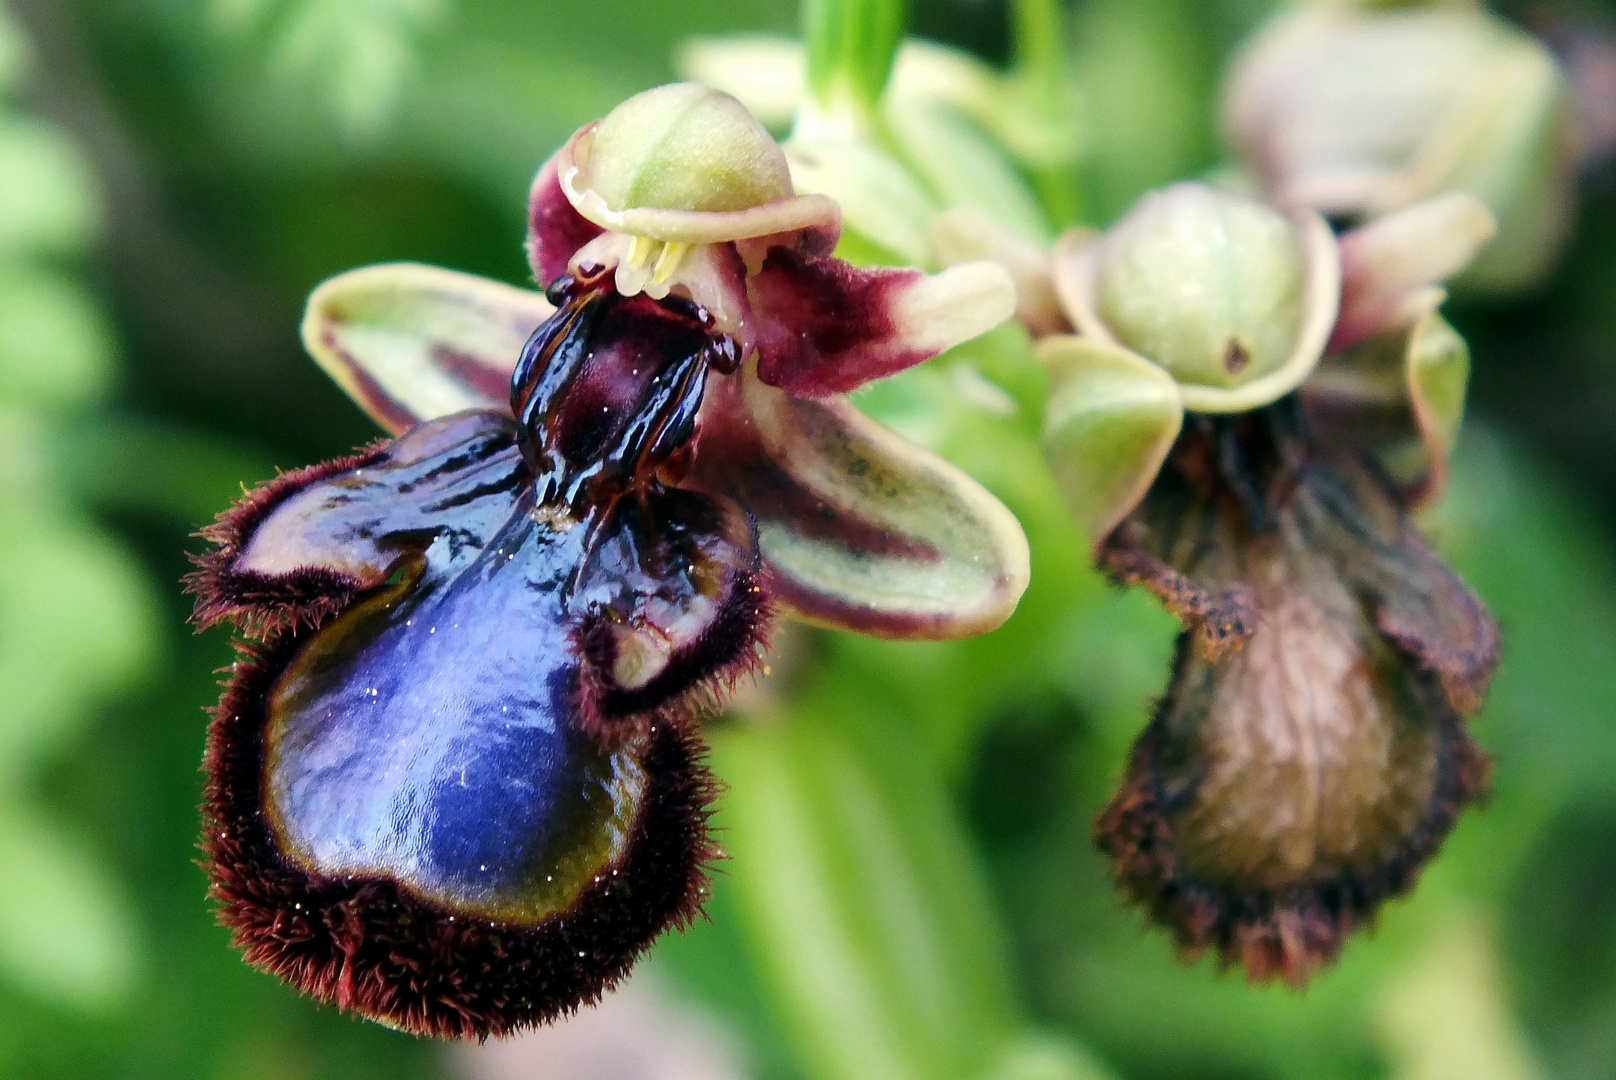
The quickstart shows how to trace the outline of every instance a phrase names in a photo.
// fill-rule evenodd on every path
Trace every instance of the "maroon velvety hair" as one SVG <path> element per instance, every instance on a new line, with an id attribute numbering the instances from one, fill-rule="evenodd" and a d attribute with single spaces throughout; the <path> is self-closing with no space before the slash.
<path id="1" fill-rule="evenodd" d="M 197 534 L 214 545 L 210 551 L 190 557 L 198 568 L 184 578 L 186 591 L 196 597 L 192 620 L 201 629 L 227 618 L 233 619 L 241 632 L 251 637 L 266 638 L 279 633 L 316 627 L 346 606 L 361 589 L 378 583 L 359 581 L 324 567 L 305 567 L 280 576 L 237 570 L 233 566 L 256 529 L 280 504 L 303 489 L 335 475 L 374 464 L 384 457 L 391 440 L 381 439 L 356 451 L 353 455 L 283 473 L 246 492 L 243 497 Z"/>
<path id="2" fill-rule="evenodd" d="M 1366 873 L 1338 873 L 1281 890 L 1255 891 L 1223 888 L 1198 880 L 1179 859 L 1168 818 L 1170 808 L 1158 770 L 1163 718 L 1172 705 L 1164 698 L 1156 717 L 1134 745 L 1125 782 L 1095 822 L 1095 842 L 1110 859 L 1122 890 L 1174 933 L 1178 946 L 1190 959 L 1212 947 L 1224 964 L 1240 963 L 1253 983 L 1279 976 L 1300 987 L 1315 971 L 1333 962 L 1354 930 L 1370 922 L 1383 902 L 1409 890 L 1468 805 L 1486 795 L 1492 766 L 1431 672 L 1419 672 L 1415 678 L 1419 693 L 1438 727 L 1436 785 L 1416 826 L 1390 858 Z M 1181 634 L 1175 678 L 1196 646 L 1194 629 Z"/>
<path id="3" fill-rule="evenodd" d="M 703 748 L 695 735 L 670 723 L 653 726 L 643 762 L 649 784 L 624 855 L 579 895 L 570 909 L 532 926 L 487 920 L 432 904 L 385 878 L 316 876 L 281 856 L 264 814 L 264 730 L 270 688 L 305 638 L 290 631 L 259 645 L 243 645 L 208 732 L 202 844 L 220 919 L 248 960 L 317 999 L 416 1034 L 455 1038 L 499 1036 L 556 1019 L 611 988 L 659 933 L 670 925 L 684 927 L 698 914 L 707 890 L 707 865 L 716 855 L 707 824 L 717 784 L 699 763 Z"/>

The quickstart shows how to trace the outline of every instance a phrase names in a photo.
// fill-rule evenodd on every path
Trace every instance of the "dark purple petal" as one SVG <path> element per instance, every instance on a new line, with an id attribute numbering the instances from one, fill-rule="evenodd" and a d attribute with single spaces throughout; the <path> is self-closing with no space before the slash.
<path id="1" fill-rule="evenodd" d="M 530 265 L 539 283 L 547 285 L 564 275 L 574 254 L 604 230 L 579 214 L 562 190 L 557 173 L 557 159 L 553 156 L 537 174 L 529 193 L 527 250 Z"/>
<path id="2" fill-rule="evenodd" d="M 749 299 L 758 319 L 759 377 L 765 382 L 796 396 L 820 396 L 847 392 L 874 379 L 894 374 L 930 357 L 933 353 L 908 346 L 900 335 L 891 310 L 894 292 L 924 278 L 920 271 L 885 269 L 861 270 L 829 256 L 806 255 L 786 246 L 772 249 L 762 267 L 748 282 Z"/>
<path id="3" fill-rule="evenodd" d="M 1007 273 L 992 263 L 963 264 L 931 276 L 912 269 L 856 268 L 807 244 L 770 247 L 758 271 L 747 278 L 747 295 L 751 312 L 750 333 L 759 358 L 759 377 L 766 383 L 798 397 L 820 397 L 847 392 L 873 380 L 892 375 L 989 330 L 1014 314 L 1016 291 Z"/>

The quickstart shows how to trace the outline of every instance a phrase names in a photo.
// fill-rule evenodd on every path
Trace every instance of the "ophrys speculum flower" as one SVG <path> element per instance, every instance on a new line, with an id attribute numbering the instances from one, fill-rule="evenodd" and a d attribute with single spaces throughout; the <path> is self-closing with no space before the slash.
<path id="1" fill-rule="evenodd" d="M 1150 195 L 1104 236 L 1073 235 L 1057 251 L 1056 289 L 1080 336 L 1047 337 L 1040 349 L 1053 374 L 1047 449 L 1073 507 L 1093 534 L 1096 562 L 1120 581 L 1148 587 L 1185 623 L 1170 687 L 1137 745 L 1123 787 L 1096 825 L 1123 888 L 1169 926 L 1189 953 L 1211 947 L 1258 979 L 1306 981 L 1387 898 L 1406 889 L 1486 782 L 1489 763 L 1465 730 L 1498 660 L 1498 629 L 1483 605 L 1421 540 L 1408 508 L 1439 490 L 1462 407 L 1469 354 L 1437 312 L 1443 279 L 1461 269 L 1491 234 L 1491 217 L 1473 196 L 1442 195 L 1337 238 L 1316 214 L 1285 215 L 1257 201 L 1199 185 L 1181 185 Z"/>
<path id="2" fill-rule="evenodd" d="M 793 195 L 777 147 L 729 97 L 678 85 L 641 95 L 575 137 L 535 182 L 531 252 L 548 296 L 412 265 L 367 268 L 329 281 L 312 296 L 304 335 L 314 354 L 395 438 L 348 458 L 283 476 L 251 493 L 208 532 L 217 545 L 193 579 L 200 621 L 232 618 L 251 637 L 210 729 L 204 843 L 222 916 L 249 958 L 319 998 L 418 1033 L 481 1037 L 545 1021 L 601 993 L 661 930 L 691 918 L 703 900 L 711 789 L 694 726 L 706 704 L 754 666 L 776 610 L 884 636 L 949 637 L 988 630 L 1009 614 L 1027 581 L 1025 538 L 1005 508 L 952 467 L 865 419 L 836 393 L 924 358 L 1003 319 L 1014 304 L 1008 280 L 988 266 L 931 278 L 909 270 L 861 271 L 830 258 L 838 224 L 834 203 Z"/>

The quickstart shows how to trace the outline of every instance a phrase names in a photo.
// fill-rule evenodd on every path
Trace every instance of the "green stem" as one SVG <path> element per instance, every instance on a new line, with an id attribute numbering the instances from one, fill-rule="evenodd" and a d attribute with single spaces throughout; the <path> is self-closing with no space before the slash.
<path id="1" fill-rule="evenodd" d="M 1013 69 L 1027 82 L 1037 87 L 1046 99 L 1059 93 L 1065 70 L 1065 24 L 1062 0 L 1012 0 Z"/>
<path id="2" fill-rule="evenodd" d="M 1065 0 L 1011 0 L 1011 23 L 1013 38 L 1012 74 L 1020 92 L 1020 106 L 1049 125 L 1057 128 L 1070 124 L 1073 107 Z M 1083 211 L 1079 179 L 1073 158 L 1024 164 L 1053 224 L 1059 229 L 1081 221 Z"/>
<path id="3" fill-rule="evenodd" d="M 821 112 L 832 113 L 849 108 L 866 117 L 873 114 L 885 88 L 906 23 L 908 0 L 803 0 L 802 27 L 807 49 L 809 91 Z"/>

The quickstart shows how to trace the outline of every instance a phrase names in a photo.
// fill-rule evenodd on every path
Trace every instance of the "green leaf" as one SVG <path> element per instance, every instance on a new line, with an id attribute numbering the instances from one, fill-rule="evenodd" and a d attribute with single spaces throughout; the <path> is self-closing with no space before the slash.
<path id="1" fill-rule="evenodd" d="M 99 200 L 94 181 L 78 150 L 58 128 L 40 121 L 0 115 L 0 256 L 41 252 L 54 254 L 80 251 L 88 244 L 98 222 Z"/>
<path id="2" fill-rule="evenodd" d="M 27 55 L 26 45 L 19 29 L 12 18 L 4 7 L 0 7 L 0 92 L 11 90 L 16 85 L 23 70 Z"/>
<path id="3" fill-rule="evenodd" d="M 802 7 L 802 34 L 807 46 L 807 83 L 810 92 L 823 111 L 833 114 L 848 108 L 863 116 L 872 114 L 886 85 L 907 17 L 906 0 L 804 0 Z"/>
<path id="4" fill-rule="evenodd" d="M 114 1004 L 131 989 L 138 967 L 135 929 L 125 902 L 103 868 L 71 840 L 15 807 L 0 803 L 0 891 L 0 977 L 39 995 L 81 1008 L 102 1009 Z"/>
<path id="5" fill-rule="evenodd" d="M 983 1080 L 1113 1080 L 1114 1074 L 1096 1061 L 1086 1052 L 1068 1040 L 1042 1033 L 1024 1033 L 1013 1040 L 1007 1047 L 1001 1059 L 984 1075 Z"/>
<path id="6" fill-rule="evenodd" d="M 123 416 L 89 418 L 57 421 L 39 436 L 38 443 L 47 467 L 52 470 L 51 484 L 77 501 L 99 509 L 162 515 L 192 531 L 210 522 L 241 494 L 243 484 L 275 475 L 274 461 L 262 454 L 166 423 Z"/>
<path id="7" fill-rule="evenodd" d="M 1086 126 L 1085 192 L 1092 221 L 1103 224 L 1120 214 L 1147 190 L 1185 177 L 1212 162 L 1213 43 L 1206 40 L 1203 5 L 1185 0 L 1093 0 L 1080 8 L 1073 64 L 1092 123 Z"/>
<path id="8" fill-rule="evenodd" d="M 0 699 L 5 702 L 4 722 L 0 722 L 0 790 L 37 756 L 60 746 L 74 734 L 86 711 L 139 676 L 152 659 L 155 600 L 142 572 L 122 549 L 74 517 L 9 493 L 0 507 Z"/>
<path id="9" fill-rule="evenodd" d="M 1456 911 L 1421 945 L 1404 970 L 1381 990 L 1375 1008 L 1376 1025 L 1393 1067 L 1388 1074 L 1395 1080 L 1438 1080 L 1461 1077 L 1465 1080 L 1540 1080 L 1546 1076 L 1531 1051 L 1511 1009 L 1497 951 L 1497 935 L 1483 918 Z"/>
<path id="10" fill-rule="evenodd" d="M 884 108 L 890 137 L 938 195 L 943 206 L 972 206 L 984 212 L 1022 238 L 1048 243 L 1051 229 L 1036 198 L 1000 150 L 976 124 L 945 101 L 918 95 L 890 94 Z"/>
<path id="11" fill-rule="evenodd" d="M 114 349 L 111 331 L 95 302 L 77 283 L 51 272 L 8 269 L 0 265 L 0 401 L 52 407 L 83 403 L 97 396 L 109 376 Z"/>
<path id="12" fill-rule="evenodd" d="M 988 1066 L 1014 1024 L 999 930 L 980 898 L 980 885 L 942 794 L 925 768 L 910 767 L 898 783 L 808 708 L 763 724 L 723 729 L 714 740 L 714 762 L 729 790 L 720 810 L 721 835 L 732 858 L 726 867 L 763 981 L 810 1077 L 820 1080 L 942 1080 L 974 1076 Z"/>
<path id="13" fill-rule="evenodd" d="M 447 14 L 447 0 L 213 0 L 209 13 L 214 29 L 230 36 L 247 37 L 257 34 L 265 37 L 268 69 L 281 80 L 313 90 L 345 135 L 368 139 L 386 126 L 417 66 L 417 41 Z"/>

